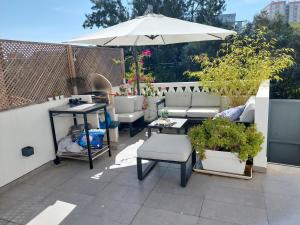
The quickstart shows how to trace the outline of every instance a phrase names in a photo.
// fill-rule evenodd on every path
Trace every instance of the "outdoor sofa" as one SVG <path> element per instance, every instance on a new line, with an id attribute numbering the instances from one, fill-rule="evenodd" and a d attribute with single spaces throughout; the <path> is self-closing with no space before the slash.
<path id="1" fill-rule="evenodd" d="M 186 118 L 191 119 L 203 119 L 213 117 L 220 112 L 221 104 L 221 97 L 217 95 L 212 94 L 203 92 L 192 92 L 194 93 L 186 92 L 176 92 L 178 93 L 167 92 L 164 99 L 157 103 L 157 112 L 158 116 L 161 115 L 162 110 L 167 110 L 169 117 Z"/>

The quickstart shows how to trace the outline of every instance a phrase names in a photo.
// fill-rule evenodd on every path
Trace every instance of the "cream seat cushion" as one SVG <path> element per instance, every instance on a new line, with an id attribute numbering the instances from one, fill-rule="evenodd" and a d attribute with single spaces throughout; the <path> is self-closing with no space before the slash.
<path id="1" fill-rule="evenodd" d="M 161 110 L 167 110 L 168 112 L 168 116 L 173 117 L 186 117 L 188 109 L 190 108 L 188 107 L 165 107 L 159 110 L 159 115 L 161 114 Z"/>
<path id="2" fill-rule="evenodd" d="M 187 161 L 192 151 L 192 147 L 187 135 L 181 135 L 159 134 L 154 134 L 147 140 L 143 144 L 137 151 L 137 157 L 141 158 L 161 160 L 175 161 L 179 162 L 183 162 Z"/>
<path id="3" fill-rule="evenodd" d="M 192 118 L 198 117 L 202 117 L 206 118 L 213 117 L 218 113 L 220 112 L 219 107 L 191 107 L 187 112 L 187 116 L 190 117 L 194 117 Z"/>
<path id="4" fill-rule="evenodd" d="M 136 111 L 138 112 L 128 113 L 117 114 L 118 118 L 119 123 L 120 122 L 127 123 L 131 123 L 144 116 L 144 111 Z"/>

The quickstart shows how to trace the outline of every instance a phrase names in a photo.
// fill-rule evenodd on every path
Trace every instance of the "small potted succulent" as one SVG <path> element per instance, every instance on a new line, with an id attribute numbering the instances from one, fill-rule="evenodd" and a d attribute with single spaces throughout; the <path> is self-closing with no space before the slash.
<path id="1" fill-rule="evenodd" d="M 246 163 L 247 160 L 255 157 L 261 150 L 261 145 L 264 140 L 262 133 L 258 132 L 255 125 L 251 125 L 247 127 L 244 124 L 232 122 L 226 118 L 218 117 L 220 118 L 206 120 L 202 124 L 192 128 L 189 130 L 188 135 L 191 141 L 192 146 L 199 156 L 202 163 L 203 169 L 207 170 L 230 173 L 237 174 L 244 174 Z"/>
<path id="2" fill-rule="evenodd" d="M 53 91 L 53 96 L 55 100 L 59 100 L 60 98 L 59 97 L 59 93 L 60 92 L 56 91 L 54 93 Z"/>
<path id="3" fill-rule="evenodd" d="M 53 101 L 54 100 L 53 95 L 48 95 L 47 97 L 48 101 Z"/>

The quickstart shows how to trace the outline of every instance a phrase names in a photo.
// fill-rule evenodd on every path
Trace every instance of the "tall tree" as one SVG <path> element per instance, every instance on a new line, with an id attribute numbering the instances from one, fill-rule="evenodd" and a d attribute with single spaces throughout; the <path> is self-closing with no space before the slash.
<path id="1" fill-rule="evenodd" d="M 125 21 L 129 19 L 129 13 L 127 8 L 123 5 L 121 0 L 89 0 L 91 1 L 93 5 L 91 9 L 93 11 L 89 14 L 86 14 L 86 19 L 83 24 L 84 29 L 85 28 L 92 28 L 95 26 L 99 28 L 100 27 L 108 27 Z"/>

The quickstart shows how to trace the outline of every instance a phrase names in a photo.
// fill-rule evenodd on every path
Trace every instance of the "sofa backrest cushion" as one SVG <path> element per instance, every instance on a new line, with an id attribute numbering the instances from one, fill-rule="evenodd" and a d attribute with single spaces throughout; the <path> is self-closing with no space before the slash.
<path id="1" fill-rule="evenodd" d="M 135 111 L 142 111 L 143 109 L 144 100 L 144 96 L 135 96 Z"/>
<path id="2" fill-rule="evenodd" d="M 175 93 L 173 92 L 169 92 L 167 93 L 166 94 L 166 106 L 169 107 L 190 107 L 191 105 L 191 93 L 185 92 L 179 92 Z"/>
<path id="3" fill-rule="evenodd" d="M 245 105 L 245 108 L 243 112 L 240 117 L 240 121 L 242 122 L 249 123 L 254 123 L 255 115 L 255 96 L 251 96 L 248 100 Z"/>
<path id="4" fill-rule="evenodd" d="M 208 93 L 200 92 L 193 92 L 192 95 L 192 101 L 191 106 L 194 107 L 220 107 L 221 105 L 221 97 L 217 95 Z"/>
<path id="5" fill-rule="evenodd" d="M 116 96 L 115 99 L 115 106 L 116 114 L 131 113 L 133 113 L 135 110 L 135 102 L 136 100 L 134 96 Z"/>

